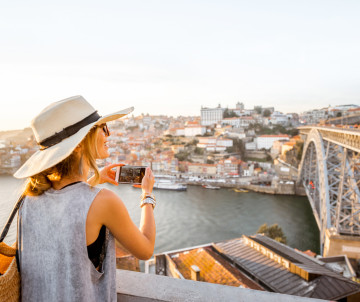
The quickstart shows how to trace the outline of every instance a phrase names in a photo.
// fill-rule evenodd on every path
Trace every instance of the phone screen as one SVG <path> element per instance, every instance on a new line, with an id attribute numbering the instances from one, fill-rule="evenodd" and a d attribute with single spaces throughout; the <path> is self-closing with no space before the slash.
<path id="1" fill-rule="evenodd" d="M 141 184 L 143 178 L 145 174 L 146 167 L 140 166 L 121 166 L 123 167 L 119 167 L 119 170 L 117 174 L 117 179 L 118 183 L 128 183 Z"/>

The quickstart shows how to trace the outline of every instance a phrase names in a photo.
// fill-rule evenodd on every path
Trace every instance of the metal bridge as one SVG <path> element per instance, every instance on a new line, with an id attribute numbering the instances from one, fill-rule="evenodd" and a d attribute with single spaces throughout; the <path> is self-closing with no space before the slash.
<path id="1" fill-rule="evenodd" d="M 326 230 L 331 230 L 332 233 L 340 235 L 360 237 L 360 193 L 359 189 L 360 185 L 360 130 L 355 130 L 331 127 L 304 126 L 299 128 L 301 136 L 306 136 L 303 150 L 302 159 L 299 168 L 298 180 L 304 187 L 310 203 L 320 231 L 321 251 L 323 252 Z"/>

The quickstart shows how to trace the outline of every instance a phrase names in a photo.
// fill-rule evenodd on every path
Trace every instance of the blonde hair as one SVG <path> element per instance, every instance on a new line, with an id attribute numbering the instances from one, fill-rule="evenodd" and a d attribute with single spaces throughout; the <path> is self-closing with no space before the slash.
<path id="1" fill-rule="evenodd" d="M 95 177 L 93 184 L 94 186 L 98 184 L 100 179 L 99 171 L 96 163 L 96 159 L 98 155 L 97 144 L 97 135 L 100 130 L 98 126 L 92 128 L 79 145 L 83 147 L 83 151 L 79 159 L 74 151 L 66 158 L 54 166 L 40 173 L 28 178 L 23 194 L 30 196 L 39 196 L 52 187 L 52 181 L 59 181 L 65 177 L 75 174 L 82 175 L 83 160 L 86 160 L 90 168 L 94 173 Z"/>

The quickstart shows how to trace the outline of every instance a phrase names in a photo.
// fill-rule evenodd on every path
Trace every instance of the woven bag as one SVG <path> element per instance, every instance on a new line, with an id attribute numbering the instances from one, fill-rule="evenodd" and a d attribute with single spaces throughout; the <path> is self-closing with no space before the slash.
<path id="1" fill-rule="evenodd" d="M 20 273 L 19 273 L 16 259 L 15 255 L 16 253 L 16 249 L 9 246 L 3 242 L 1 242 L 0 245 L 0 302 L 7 301 L 11 302 L 15 301 L 19 301 L 20 297 Z"/>
<path id="2" fill-rule="evenodd" d="M 16 254 L 17 248 L 9 246 L 5 243 L 3 241 L 17 212 L 21 205 L 23 200 L 23 196 L 21 196 L 14 208 L 1 234 L 0 239 L 0 302 L 11 302 L 20 300 L 20 274 L 19 269 L 17 263 Z"/>

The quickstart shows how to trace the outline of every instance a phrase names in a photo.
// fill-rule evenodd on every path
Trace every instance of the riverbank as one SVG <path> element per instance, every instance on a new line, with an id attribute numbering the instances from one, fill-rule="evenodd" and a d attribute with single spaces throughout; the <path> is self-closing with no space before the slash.
<path id="1" fill-rule="evenodd" d="M 252 191 L 258 193 L 268 194 L 275 195 L 289 195 L 302 196 L 306 196 L 306 192 L 302 186 L 298 186 L 293 182 L 289 183 L 283 182 L 285 183 L 279 183 L 275 186 L 256 185 L 248 184 L 236 184 L 212 181 L 211 184 L 213 186 L 218 186 L 224 188 L 243 189 Z M 208 183 L 203 181 L 199 182 L 189 181 L 185 181 L 188 185 L 201 186 L 205 183 Z"/>

